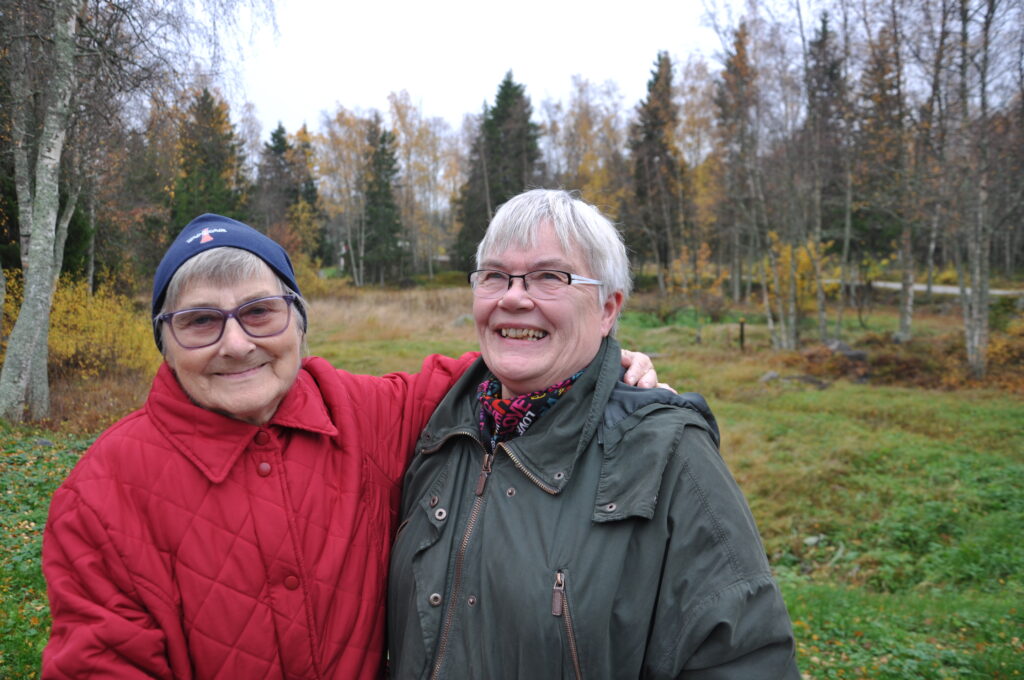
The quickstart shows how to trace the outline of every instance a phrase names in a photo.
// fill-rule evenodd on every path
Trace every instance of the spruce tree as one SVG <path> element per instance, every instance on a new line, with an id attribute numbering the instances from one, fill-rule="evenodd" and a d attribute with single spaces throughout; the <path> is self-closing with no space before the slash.
<path id="1" fill-rule="evenodd" d="M 499 86 L 493 108 L 485 105 L 477 135 L 471 147 L 468 177 L 460 192 L 457 207 L 457 212 L 461 226 L 453 251 L 455 266 L 466 269 L 471 267 L 476 247 L 497 207 L 538 181 L 539 139 L 539 126 L 531 121 L 532 107 L 524 86 L 515 82 L 510 70 Z"/>
<path id="2" fill-rule="evenodd" d="M 679 108 L 673 97 L 672 64 L 667 52 L 660 52 L 648 84 L 647 96 L 637 107 L 637 120 L 631 128 L 629 147 L 632 153 L 634 186 L 632 215 L 637 220 L 642 240 L 630 239 L 635 248 L 643 248 L 653 256 L 658 269 L 659 290 L 663 293 L 666 289 L 665 275 L 674 257 L 684 214 L 683 164 L 675 145 L 675 132 L 679 122 Z"/>
<path id="3" fill-rule="evenodd" d="M 265 143 L 261 152 L 257 171 L 256 190 L 253 197 L 251 209 L 253 222 L 265 232 L 273 226 L 284 222 L 288 209 L 299 197 L 299 179 L 292 163 L 293 145 L 289 142 L 284 125 L 280 123 L 271 133 L 269 141 Z"/>
<path id="4" fill-rule="evenodd" d="M 758 76 L 750 55 L 750 33 L 742 21 L 735 31 L 732 44 L 726 53 L 725 67 L 716 81 L 715 107 L 723 167 L 723 187 L 729 200 L 721 202 L 719 221 L 728 246 L 732 296 L 735 301 L 742 299 L 744 249 L 759 240 L 759 230 L 764 217 L 760 214 L 758 160 Z"/>
<path id="5" fill-rule="evenodd" d="M 368 280 L 376 280 L 382 284 L 395 281 L 400 277 L 403 252 L 400 242 L 402 228 L 398 204 L 395 198 L 394 184 L 398 174 L 398 166 L 395 149 L 396 141 L 394 133 L 382 127 L 379 115 L 374 115 L 370 122 L 368 136 L 370 152 L 365 169 L 363 187 L 365 199 L 366 245 L 364 259 Z"/>
<path id="6" fill-rule="evenodd" d="M 184 224 L 200 214 L 211 212 L 238 219 L 246 219 L 244 212 L 245 184 L 242 172 L 241 146 L 229 117 L 228 105 L 205 89 L 198 92 L 189 107 L 179 135 L 178 172 L 171 201 L 172 232 L 176 233 Z"/>

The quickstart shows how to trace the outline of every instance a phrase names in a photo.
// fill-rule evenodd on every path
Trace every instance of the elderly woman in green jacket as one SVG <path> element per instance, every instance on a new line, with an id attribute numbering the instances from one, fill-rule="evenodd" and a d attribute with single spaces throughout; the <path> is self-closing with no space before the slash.
<path id="1" fill-rule="evenodd" d="M 482 356 L 449 392 L 420 438 L 405 481 L 399 532 L 392 552 L 388 609 L 391 678 L 418 678 L 706 678 L 711 679 L 798 678 L 790 621 L 748 506 L 719 453 L 718 428 L 702 397 L 628 387 L 619 382 L 619 346 L 611 335 L 631 285 L 625 250 L 617 229 L 594 208 L 561 191 L 534 190 L 513 198 L 498 211 L 477 251 L 477 269 L 469 277 Z"/>

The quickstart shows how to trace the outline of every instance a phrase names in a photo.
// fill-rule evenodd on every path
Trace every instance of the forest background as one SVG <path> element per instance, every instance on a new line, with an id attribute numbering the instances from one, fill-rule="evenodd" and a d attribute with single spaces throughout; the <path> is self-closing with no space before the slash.
<path id="1" fill-rule="evenodd" d="M 38 541 L 49 493 L 97 431 L 139 404 L 156 364 L 145 301 L 158 258 L 183 224 L 204 211 L 240 218 L 283 243 L 293 256 L 305 294 L 324 305 L 327 339 L 310 347 L 360 371 L 401 369 L 405 353 L 463 350 L 472 339 L 412 314 L 412 302 L 449 321 L 460 315 L 442 289 L 462 284 L 473 250 L 497 205 L 528 187 L 571 188 L 617 221 L 629 247 L 639 292 L 623 324 L 623 339 L 655 355 L 664 378 L 711 393 L 737 431 L 726 454 L 748 491 L 798 624 L 803 668 L 814 677 L 1008 677 L 1022 673 L 1020 594 L 1022 507 L 1024 328 L 1021 311 L 1024 247 L 1024 3 L 1019 0 L 847 0 L 747 3 L 738 16 L 708 11 L 725 48 L 718 56 L 654 54 L 644 99 L 624 104 L 615 84 L 575 77 L 567 100 L 534 103 L 510 70 L 481 112 L 467 112 L 460 128 L 422 114 L 407 91 L 393 91 L 387 111 L 336 108 L 316 129 L 276 127 L 264 141 L 250 109 L 232 112 L 222 92 L 216 48 L 201 63 L 195 45 L 216 46 L 237 20 L 240 3 L 77 0 L 0 0 L 0 253 L 4 271 L 0 417 L 4 417 L 3 485 L 5 558 L 0 633 L 14 642 L 0 650 L 0 669 L 13 657 L 34 664 L 47 622 L 38 572 Z M 420 331 L 380 316 L 388 308 L 433 329 L 433 342 Z M 356 315 L 329 322 L 339 299 Z M 274 8 L 253 0 L 246 11 L 268 18 Z M 903 621 L 894 612 L 909 603 L 924 613 Z M 364 324 L 365 338 L 345 335 L 352 324 Z M 391 345 L 366 344 L 375 328 Z M 810 438 L 842 432 L 849 441 Z"/>

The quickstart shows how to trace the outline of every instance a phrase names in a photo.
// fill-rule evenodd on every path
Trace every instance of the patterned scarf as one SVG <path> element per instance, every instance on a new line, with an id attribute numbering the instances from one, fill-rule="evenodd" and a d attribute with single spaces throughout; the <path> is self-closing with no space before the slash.
<path id="1" fill-rule="evenodd" d="M 478 386 L 477 397 L 482 406 L 479 416 L 479 430 L 484 439 L 489 440 L 491 451 L 498 443 L 523 434 L 536 420 L 553 406 L 561 396 L 567 392 L 583 372 L 581 370 L 569 378 L 546 389 L 506 399 L 501 399 L 501 383 L 496 379 L 487 379 Z"/>

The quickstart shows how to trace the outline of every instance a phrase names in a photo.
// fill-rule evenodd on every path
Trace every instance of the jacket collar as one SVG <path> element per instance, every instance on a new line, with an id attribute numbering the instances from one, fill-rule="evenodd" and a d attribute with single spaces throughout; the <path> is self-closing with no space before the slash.
<path id="1" fill-rule="evenodd" d="M 171 446 L 191 462 L 213 483 L 221 483 L 258 432 L 275 427 L 297 429 L 328 436 L 336 436 L 338 431 L 329 416 L 316 383 L 305 367 L 308 358 L 298 373 L 295 383 L 285 396 L 271 420 L 263 426 L 252 425 L 203 408 L 194 404 L 181 387 L 169 366 L 165 363 L 160 366 L 144 408 L 156 428 Z"/>
<path id="2" fill-rule="evenodd" d="M 620 350 L 618 343 L 613 338 L 605 338 L 591 363 L 569 391 L 522 435 L 499 445 L 517 466 L 549 492 L 557 494 L 569 483 L 578 458 L 596 435 L 605 403 L 619 378 Z M 492 375 L 481 358 L 463 376 L 437 409 L 420 441 L 417 453 L 429 454 L 439 449 L 439 444 L 449 437 L 460 434 L 479 439 L 476 421 L 476 413 L 479 405 L 475 397 L 477 385 Z"/>

